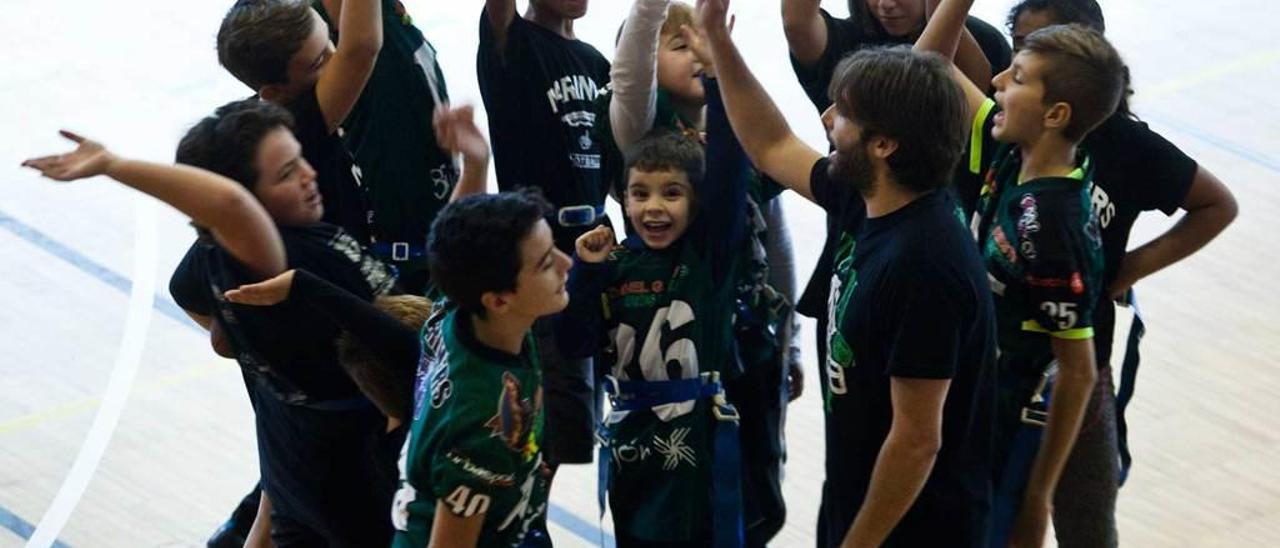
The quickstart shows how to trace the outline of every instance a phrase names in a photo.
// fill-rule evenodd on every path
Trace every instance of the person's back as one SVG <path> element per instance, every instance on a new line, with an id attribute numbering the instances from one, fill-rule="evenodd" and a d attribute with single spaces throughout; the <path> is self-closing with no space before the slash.
<path id="1" fill-rule="evenodd" d="M 444 75 L 437 61 L 436 49 L 423 35 L 399 0 L 382 0 L 383 45 L 363 93 L 342 125 L 342 136 L 361 171 L 361 180 L 368 188 L 365 205 L 372 216 L 373 253 L 398 267 L 400 286 L 409 293 L 422 294 L 428 278 L 425 260 L 425 237 L 438 211 L 448 202 L 459 175 L 451 155 L 438 144 L 432 128 L 432 117 L 436 107 L 448 103 L 449 97 Z M 332 28 L 340 13 L 340 2 L 316 0 L 312 3 Z"/>
<path id="2" fill-rule="evenodd" d="M 528 186 L 539 188 L 557 209 L 577 207 L 581 210 L 566 217 L 558 215 L 553 225 L 559 246 L 566 252 L 572 249 L 574 238 L 599 222 L 607 190 L 603 185 L 601 144 L 592 138 L 597 97 L 607 92 L 609 63 L 593 46 L 548 28 L 515 12 L 515 1 L 490 0 L 479 20 L 480 38 L 477 66 L 480 89 L 488 116 L 495 167 L 501 191 Z M 583 14 L 560 13 L 554 0 L 533 0 L 531 10 L 552 13 L 571 29 L 572 19 Z"/>

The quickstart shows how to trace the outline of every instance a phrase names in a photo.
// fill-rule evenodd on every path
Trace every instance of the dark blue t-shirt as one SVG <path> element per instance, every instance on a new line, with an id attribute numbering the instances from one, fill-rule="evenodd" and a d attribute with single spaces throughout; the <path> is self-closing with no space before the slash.
<path id="1" fill-rule="evenodd" d="M 832 278 L 824 400 L 828 418 L 824 517 L 825 537 L 833 546 L 842 541 L 867 496 L 875 464 L 892 423 L 891 378 L 949 379 L 951 383 L 944 405 L 941 448 L 929 477 L 919 496 L 886 541 L 887 546 L 977 546 L 984 542 L 986 514 L 990 503 L 990 462 L 995 386 L 995 314 L 983 264 L 950 192 L 940 190 L 926 194 L 890 214 L 865 220 L 854 205 L 861 200 L 848 182 L 830 180 L 825 159 L 816 163 L 810 179 L 815 201 L 840 221 L 841 231 Z"/>

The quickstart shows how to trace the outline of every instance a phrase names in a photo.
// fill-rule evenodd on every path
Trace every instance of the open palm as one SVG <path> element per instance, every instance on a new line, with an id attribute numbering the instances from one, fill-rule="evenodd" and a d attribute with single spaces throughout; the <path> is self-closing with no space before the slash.
<path id="1" fill-rule="evenodd" d="M 60 181 L 72 181 L 104 174 L 113 159 L 113 155 L 100 143 L 85 138 L 69 131 L 63 130 L 59 133 L 64 137 L 78 144 L 76 149 L 68 153 L 29 159 L 23 162 L 22 166 L 39 170 L 43 176 Z"/>

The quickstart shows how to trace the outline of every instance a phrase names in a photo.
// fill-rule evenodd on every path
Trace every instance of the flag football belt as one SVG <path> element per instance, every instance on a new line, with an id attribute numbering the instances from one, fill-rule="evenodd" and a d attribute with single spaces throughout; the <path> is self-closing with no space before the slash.
<path id="1" fill-rule="evenodd" d="M 397 242 L 374 242 L 370 247 L 371 251 L 380 257 L 399 262 L 404 262 L 414 259 L 425 257 L 427 253 L 425 243 Z"/>
<path id="2" fill-rule="evenodd" d="M 1015 521 L 1020 510 L 1032 467 L 1039 449 L 1043 430 L 1047 422 L 1051 394 L 1057 372 L 1057 365 L 1054 361 L 1042 375 L 1029 400 L 1019 411 L 1019 421 L 1003 469 L 998 472 L 998 480 L 993 499 L 991 524 L 988 539 L 988 546 L 1002 548 L 1007 545 Z"/>
<path id="3" fill-rule="evenodd" d="M 1132 459 L 1127 440 L 1128 425 L 1125 416 L 1125 411 L 1134 393 L 1137 374 L 1140 362 L 1139 346 L 1146 332 L 1145 324 L 1136 300 L 1136 294 L 1132 288 L 1127 291 L 1120 305 L 1130 307 L 1134 316 L 1127 339 L 1125 355 L 1122 364 L 1121 375 L 1116 401 L 1117 434 L 1120 465 L 1119 484 L 1123 486 L 1131 469 Z"/>
<path id="4" fill-rule="evenodd" d="M 662 381 L 620 381 L 612 376 L 606 376 L 603 384 L 614 411 L 636 411 L 662 405 L 707 399 L 711 401 L 711 410 L 715 419 L 712 480 L 713 544 L 714 548 L 738 548 L 744 545 L 744 534 L 741 487 L 741 460 L 738 429 L 739 415 L 735 407 L 726 400 L 718 372 L 701 373 L 698 378 Z M 602 425 L 598 430 L 599 451 L 598 502 L 601 520 L 604 513 L 612 466 L 609 433 L 606 426 Z"/>
<path id="5" fill-rule="evenodd" d="M 605 207 L 602 205 L 598 206 L 586 205 L 577 205 L 559 208 L 556 213 L 556 220 L 559 225 L 565 227 L 581 227 L 594 225 L 599 220 L 605 218 Z"/>

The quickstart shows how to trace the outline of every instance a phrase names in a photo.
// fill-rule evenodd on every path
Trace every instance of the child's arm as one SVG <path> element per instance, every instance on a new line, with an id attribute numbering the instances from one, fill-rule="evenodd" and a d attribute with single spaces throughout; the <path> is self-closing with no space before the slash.
<path id="1" fill-rule="evenodd" d="M 828 47 L 828 31 L 826 23 L 820 12 L 820 0 L 782 0 L 782 16 L 784 32 L 791 54 L 801 66 L 811 66 L 818 62 Z"/>
<path id="2" fill-rule="evenodd" d="M 400 379 L 402 383 L 379 382 L 380 386 L 365 386 L 358 382 L 363 392 L 391 417 L 401 420 L 411 419 L 412 391 L 412 377 L 416 367 L 420 350 L 417 330 L 379 309 L 371 303 L 305 270 L 289 270 L 278 276 L 256 284 L 247 284 L 225 292 L 224 297 L 231 302 L 244 305 L 269 306 L 288 300 L 305 302 L 349 333 L 377 357 L 376 363 L 344 363 L 343 367 L 385 367 L 391 371 L 387 374 L 360 375 L 358 380 L 385 380 Z"/>
<path id="3" fill-rule="evenodd" d="M 441 500 L 437 502 L 428 548 L 472 548 L 477 546 L 487 512 L 481 512 L 465 517 L 459 516 L 453 513 L 445 501 Z"/>
<path id="4" fill-rule="evenodd" d="M 463 161 L 463 174 L 451 193 L 450 201 L 472 194 L 483 194 L 486 189 L 490 150 L 483 133 L 474 122 L 474 108 L 469 105 L 451 109 L 447 104 L 437 105 L 434 117 L 434 129 L 437 142 L 441 148 L 455 154 L 461 154 Z"/>
<path id="5" fill-rule="evenodd" d="M 967 33 L 964 25 L 973 0 L 941 0 L 921 35 L 913 47 L 914 51 L 938 53 L 950 61 L 954 58 L 962 33 Z M 978 114 L 983 103 L 987 98 L 984 93 L 985 85 L 981 88 L 975 84 L 973 78 L 982 78 L 980 73 L 971 77 L 953 64 L 952 77 L 963 90 L 968 106 L 968 114 L 965 119 L 971 120 Z M 990 79 L 990 69 L 988 64 L 986 79 Z M 982 55 L 979 48 L 978 55 Z"/>
<path id="6" fill-rule="evenodd" d="M 613 230 L 603 224 L 577 238 L 573 269 L 570 270 L 567 286 L 570 298 L 567 308 L 554 318 L 554 330 L 560 351 L 567 358 L 587 358 L 597 355 L 605 330 L 601 298 L 611 278 L 612 269 L 607 259 L 615 244 Z"/>
<path id="7" fill-rule="evenodd" d="M 1117 300 L 1136 282 L 1195 253 L 1210 242 L 1234 220 L 1238 213 L 1238 206 L 1232 193 L 1225 185 L 1203 166 L 1198 166 L 1187 195 L 1182 206 L 1186 213 L 1174 226 L 1160 236 L 1125 255 L 1115 280 L 1107 290 L 1110 297 Z"/>
<path id="8" fill-rule="evenodd" d="M 183 165 L 163 165 L 118 157 L 96 142 L 64 130 L 61 135 L 77 143 L 77 148 L 70 153 L 26 160 L 21 165 L 38 170 L 46 177 L 61 181 L 70 181 L 104 175 L 169 204 L 188 216 L 198 225 L 207 228 L 221 247 L 256 276 L 264 278 L 276 275 L 285 270 L 286 258 L 283 243 L 273 221 L 255 197 L 239 183 L 205 170 Z"/>
<path id="9" fill-rule="evenodd" d="M 698 6 L 698 15 L 715 63 L 720 91 L 726 113 L 738 141 L 753 165 L 779 183 L 799 193 L 809 200 L 814 200 L 810 184 L 810 177 L 813 166 L 824 156 L 807 145 L 792 132 L 784 117 L 747 66 L 730 37 L 727 22 L 728 0 L 703 0 Z"/>
<path id="10" fill-rule="evenodd" d="M 519 16 L 516 11 L 516 5 L 515 0 L 485 0 L 485 11 L 494 39 L 494 46 L 499 56 L 506 48 L 508 31 L 514 19 Z"/>
<path id="11" fill-rule="evenodd" d="M 716 78 L 703 78 L 707 99 L 707 120 L 706 173 L 704 183 L 695 192 L 699 205 L 699 214 L 703 216 L 700 229 L 705 237 L 706 251 L 710 252 L 716 279 L 721 279 L 734 255 L 740 252 L 742 242 L 746 235 L 746 201 L 750 175 L 750 164 L 729 123 Z"/>
<path id="12" fill-rule="evenodd" d="M 609 113 L 614 140 L 619 149 L 624 150 L 642 137 L 652 128 L 656 114 L 657 84 L 656 69 L 661 27 L 666 18 L 670 0 L 636 0 L 631 11 L 624 24 L 618 42 L 610 75 L 613 92 Z"/>
<path id="13" fill-rule="evenodd" d="M 335 50 L 316 84 L 316 98 L 330 132 L 336 131 L 354 107 L 360 96 L 372 72 L 382 45 L 383 36 L 381 6 L 381 0 L 344 0 L 338 12 L 338 28 L 339 40 Z"/>

